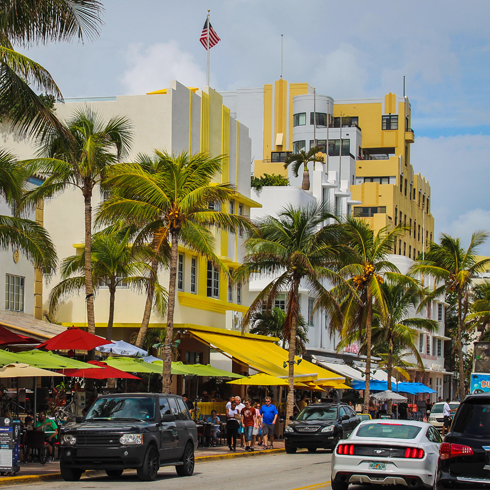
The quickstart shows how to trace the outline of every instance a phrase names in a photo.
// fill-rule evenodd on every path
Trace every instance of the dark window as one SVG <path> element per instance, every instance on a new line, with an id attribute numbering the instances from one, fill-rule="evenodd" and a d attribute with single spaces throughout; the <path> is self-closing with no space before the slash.
<path id="1" fill-rule="evenodd" d="M 374 437 L 376 438 L 415 439 L 422 428 L 417 426 L 386 422 L 382 424 L 378 423 L 366 423 L 360 426 L 357 430 L 357 437 L 369 438 Z"/>
<path id="2" fill-rule="evenodd" d="M 408 254 L 409 258 L 412 258 L 411 254 L 412 256 L 412 248 L 413 247 L 409 246 L 409 256 Z"/>
<path id="3" fill-rule="evenodd" d="M 403 255 L 406 256 L 406 242 L 403 242 Z"/>
<path id="4" fill-rule="evenodd" d="M 179 410 L 177 406 L 176 399 L 173 397 L 169 397 L 168 400 L 172 414 L 176 416 L 176 418 L 180 418 Z"/>
<path id="5" fill-rule="evenodd" d="M 185 405 L 182 399 L 178 398 L 176 398 L 177 406 L 179 410 L 179 418 L 183 420 L 191 420 L 191 417 L 188 409 Z"/>
<path id="6" fill-rule="evenodd" d="M 389 114 L 391 115 L 383 115 L 382 118 L 382 130 L 397 130 L 398 128 L 398 115 L 393 115 Z"/>
<path id="7" fill-rule="evenodd" d="M 302 150 L 305 150 L 306 152 L 306 141 L 304 140 L 300 140 L 293 142 L 293 153 L 297 154 L 298 153 Z"/>
<path id="8" fill-rule="evenodd" d="M 463 434 L 483 436 L 486 435 L 490 435 L 490 399 L 488 398 L 469 400 L 461 404 L 458 409 L 457 415 L 453 423 L 452 431 Z"/>
<path id="9" fill-rule="evenodd" d="M 410 219 L 409 222 L 409 234 L 411 237 L 412 233 L 412 219 Z"/>
<path id="10" fill-rule="evenodd" d="M 167 398 L 165 397 L 160 397 L 159 400 L 159 407 L 161 416 L 166 415 L 170 415 L 172 414 L 170 406 Z"/>
<path id="11" fill-rule="evenodd" d="M 325 113 L 318 113 L 317 111 L 316 116 L 316 126 L 319 126 L 326 127 L 327 123 L 327 114 Z M 310 115 L 310 125 L 314 125 L 315 123 L 314 118 L 315 120 L 314 114 L 316 113 L 311 112 Z"/>
<path id="12" fill-rule="evenodd" d="M 372 182 L 382 184 L 389 184 L 389 177 L 365 177 L 364 180 L 364 182 Z"/>
<path id="13" fill-rule="evenodd" d="M 183 291 L 184 283 L 184 255 L 179 253 L 178 258 L 178 272 L 177 276 L 178 290 Z"/>
<path id="14" fill-rule="evenodd" d="M 373 217 L 375 214 L 386 213 L 386 207 L 384 206 L 380 206 L 378 207 L 354 207 L 354 216 L 357 217 Z"/>
<path id="15" fill-rule="evenodd" d="M 8 274 L 6 275 L 5 298 L 5 309 L 13 311 L 24 311 L 25 280 L 25 278 L 21 276 L 16 276 Z"/>
<path id="16" fill-rule="evenodd" d="M 337 420 L 337 407 L 314 407 L 315 404 L 311 404 L 301 411 L 297 416 L 296 420 Z"/>
<path id="17" fill-rule="evenodd" d="M 339 156 L 340 154 L 340 139 L 336 139 L 332 140 L 329 140 L 329 156 Z M 342 156 L 348 156 L 350 153 L 350 140 L 348 139 L 342 139 Z"/>
<path id="18" fill-rule="evenodd" d="M 397 226 L 398 220 L 398 211 L 396 206 L 395 209 L 395 214 L 394 212 L 395 220 L 395 226 Z"/>
<path id="19" fill-rule="evenodd" d="M 191 268 L 190 283 L 190 287 L 191 293 L 197 293 L 197 260 L 194 256 L 191 260 Z"/>
<path id="20" fill-rule="evenodd" d="M 407 190 L 408 182 L 406 178 L 405 180 L 404 193 L 406 197 L 407 195 Z"/>
<path id="21" fill-rule="evenodd" d="M 293 125 L 294 127 L 302 125 L 306 125 L 306 113 L 299 113 L 293 115 Z"/>
<path id="22" fill-rule="evenodd" d="M 403 177 L 404 176 L 400 175 L 399 182 L 400 190 L 400 194 L 403 190 Z"/>
<path id="23" fill-rule="evenodd" d="M 431 442 L 440 443 L 442 442 L 442 438 L 437 430 L 433 427 L 429 427 L 426 435 L 427 439 Z"/>
<path id="24" fill-rule="evenodd" d="M 185 356 L 185 363 L 188 364 L 200 364 L 202 360 L 202 352 L 186 351 Z"/>
<path id="25" fill-rule="evenodd" d="M 342 127 L 358 127 L 359 125 L 359 120 L 358 116 L 343 116 L 342 118 L 338 117 L 334 117 L 333 123 L 333 127 L 336 128 L 340 128 L 341 126 L 341 118 L 342 120 Z"/>
<path id="26" fill-rule="evenodd" d="M 213 264 L 213 263 L 208 261 L 207 272 L 207 297 L 219 298 L 219 271 Z"/>
<path id="27" fill-rule="evenodd" d="M 326 153 L 326 140 L 318 140 L 317 138 L 316 143 L 316 145 L 315 145 L 314 140 L 310 140 L 310 149 L 314 148 L 315 146 L 318 147 L 320 148 L 323 153 Z"/>
<path id="28" fill-rule="evenodd" d="M 274 163 L 281 163 L 285 162 L 286 158 L 292 153 L 290 152 L 271 152 L 271 162 Z"/>

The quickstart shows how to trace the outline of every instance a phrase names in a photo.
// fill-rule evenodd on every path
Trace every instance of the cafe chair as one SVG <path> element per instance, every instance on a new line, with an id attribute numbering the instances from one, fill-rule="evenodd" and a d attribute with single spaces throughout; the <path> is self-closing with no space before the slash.
<path id="1" fill-rule="evenodd" d="M 27 431 L 25 440 L 24 451 L 24 460 L 26 460 L 26 448 L 29 448 L 30 450 L 32 460 L 34 460 L 34 452 L 37 452 L 38 461 L 42 464 L 46 463 L 48 449 L 45 440 L 45 432 L 36 430 L 30 430 L 32 431 Z"/>

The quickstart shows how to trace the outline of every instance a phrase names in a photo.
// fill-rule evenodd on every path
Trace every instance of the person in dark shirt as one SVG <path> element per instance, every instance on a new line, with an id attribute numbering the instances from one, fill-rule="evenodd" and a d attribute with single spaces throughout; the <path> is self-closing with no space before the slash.
<path id="1" fill-rule="evenodd" d="M 188 409 L 191 414 L 194 412 L 194 403 L 189 400 L 186 394 L 184 394 L 183 393 L 182 398 Z"/>

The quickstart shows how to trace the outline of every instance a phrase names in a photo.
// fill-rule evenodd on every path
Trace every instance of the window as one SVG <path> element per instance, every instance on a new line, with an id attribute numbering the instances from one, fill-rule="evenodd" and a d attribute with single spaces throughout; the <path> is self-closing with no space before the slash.
<path id="1" fill-rule="evenodd" d="M 325 127 L 327 126 L 327 114 L 325 113 L 318 113 L 317 111 L 316 116 L 316 126 L 320 126 Z M 310 125 L 314 125 L 315 123 L 315 113 L 311 112 L 310 115 Z"/>
<path id="2" fill-rule="evenodd" d="M 313 326 L 313 317 L 314 303 L 314 299 L 310 297 L 308 297 L 308 321 L 307 319 L 308 325 Z"/>
<path id="3" fill-rule="evenodd" d="M 5 309 L 12 311 L 24 311 L 25 278 L 24 277 L 7 274 L 6 277 L 5 300 Z"/>
<path id="4" fill-rule="evenodd" d="M 395 220 L 395 226 L 397 226 L 398 220 L 398 210 L 396 206 L 395 209 L 395 214 L 394 212 Z"/>
<path id="5" fill-rule="evenodd" d="M 416 189 L 413 189 L 413 199 L 415 202 L 416 198 Z"/>
<path id="6" fill-rule="evenodd" d="M 286 298 L 285 294 L 280 294 L 275 298 L 274 303 L 274 307 L 280 308 L 281 310 L 285 311 L 286 309 Z"/>
<path id="7" fill-rule="evenodd" d="M 412 248 L 409 244 L 409 258 L 412 258 Z"/>
<path id="8" fill-rule="evenodd" d="M 190 282 L 190 289 L 191 293 L 196 294 L 197 292 L 197 258 L 193 257 L 191 260 Z"/>
<path id="9" fill-rule="evenodd" d="M 415 219 L 414 221 L 414 225 L 413 229 L 414 239 L 416 238 L 417 228 L 417 223 Z"/>
<path id="10" fill-rule="evenodd" d="M 297 154 L 298 153 L 302 150 L 306 151 L 306 141 L 304 140 L 301 140 L 293 142 L 293 153 Z"/>
<path id="11" fill-rule="evenodd" d="M 437 310 L 438 308 L 438 318 L 437 318 L 439 322 L 443 322 L 444 320 L 444 306 L 442 303 L 438 303 Z"/>
<path id="12" fill-rule="evenodd" d="M 427 207 L 426 212 L 429 213 L 430 211 L 430 204 L 429 200 L 430 201 L 429 197 L 427 197 Z"/>
<path id="13" fill-rule="evenodd" d="M 327 145 L 326 144 L 326 140 L 321 140 L 317 139 L 316 142 L 317 143 L 316 146 L 319 147 L 322 153 L 326 153 L 326 149 Z M 310 140 L 310 149 L 314 148 L 315 146 L 315 140 Z"/>
<path id="14" fill-rule="evenodd" d="M 431 352 L 430 351 L 431 344 L 430 337 L 429 335 L 426 335 L 426 352 L 429 356 Z"/>
<path id="15" fill-rule="evenodd" d="M 424 344 L 423 339 L 424 335 L 423 334 L 419 334 L 419 349 L 418 349 L 420 353 L 423 353 L 423 348 Z"/>
<path id="16" fill-rule="evenodd" d="M 335 212 L 336 216 L 340 217 L 342 214 L 342 202 L 340 197 L 336 196 L 335 199 Z"/>
<path id="17" fill-rule="evenodd" d="M 108 200 L 111 196 L 111 194 L 109 189 L 104 189 L 103 191 L 101 188 L 100 194 L 102 203 Z"/>
<path id="18" fill-rule="evenodd" d="M 338 117 L 334 117 L 333 123 L 333 127 L 337 128 L 341 128 L 341 118 L 342 120 L 342 127 L 357 127 L 359 126 L 359 120 L 358 116 L 343 116 L 342 118 Z"/>
<path id="19" fill-rule="evenodd" d="M 364 180 L 364 182 L 373 182 L 381 184 L 389 184 L 389 177 L 365 177 Z"/>
<path id="20" fill-rule="evenodd" d="M 179 416 L 178 418 L 182 420 L 191 420 L 191 417 L 187 407 L 181 398 L 175 398 L 176 403 L 179 411 Z"/>
<path id="21" fill-rule="evenodd" d="M 401 226 L 402 223 L 402 213 L 400 210 L 399 215 L 399 220 Z"/>
<path id="22" fill-rule="evenodd" d="M 178 290 L 183 291 L 184 285 L 184 256 L 183 254 L 179 254 L 178 259 L 178 272 L 177 276 Z"/>
<path id="23" fill-rule="evenodd" d="M 207 297 L 219 298 L 219 270 L 215 267 L 213 263 L 208 261 L 207 270 Z"/>
<path id="24" fill-rule="evenodd" d="M 406 226 L 407 220 L 407 216 L 405 213 L 404 218 L 404 226 Z"/>
<path id="25" fill-rule="evenodd" d="M 409 222 L 409 235 L 412 236 L 412 219 L 410 219 Z"/>
<path id="26" fill-rule="evenodd" d="M 404 195 L 407 196 L 407 188 L 408 182 L 406 178 L 404 181 L 405 185 L 404 186 Z"/>
<path id="27" fill-rule="evenodd" d="M 243 204 L 239 204 L 238 209 L 238 214 L 241 216 L 243 216 Z M 239 237 L 242 238 L 243 236 L 243 230 L 241 227 L 239 230 Z"/>
<path id="28" fill-rule="evenodd" d="M 219 202 L 209 202 L 208 207 L 208 209 L 216 211 L 221 211 L 221 203 Z"/>
<path id="29" fill-rule="evenodd" d="M 442 339 L 437 339 L 437 355 L 438 357 L 442 357 Z"/>
<path id="30" fill-rule="evenodd" d="M 401 255 L 402 243 L 401 239 L 400 241 L 399 239 L 399 249 L 398 254 Z"/>
<path id="31" fill-rule="evenodd" d="M 332 139 L 334 140 L 329 140 L 328 144 L 329 150 L 329 156 L 339 156 L 340 154 L 340 139 Z M 346 156 L 350 155 L 350 140 L 348 139 L 342 139 L 342 156 Z"/>
<path id="32" fill-rule="evenodd" d="M 160 397 L 159 400 L 159 407 L 161 416 L 168 415 L 172 415 L 171 409 L 167 398 L 165 397 Z"/>
<path id="33" fill-rule="evenodd" d="M 203 352 L 186 351 L 185 356 L 185 364 L 201 364 L 202 362 Z"/>
<path id="34" fill-rule="evenodd" d="M 403 255 L 406 256 L 406 242 L 403 242 Z"/>
<path id="35" fill-rule="evenodd" d="M 122 289 L 120 288 L 126 289 L 129 287 L 128 282 L 124 279 L 128 276 L 126 276 L 119 275 L 115 277 L 116 287 L 118 289 Z M 105 289 L 109 287 L 109 278 L 100 278 L 98 282 L 98 286 L 101 288 Z"/>
<path id="36" fill-rule="evenodd" d="M 233 283 L 231 277 L 228 281 L 228 302 L 232 303 L 233 301 Z M 230 269 L 230 275 L 233 275 L 233 269 Z"/>
<path id="37" fill-rule="evenodd" d="M 274 163 L 278 163 L 285 162 L 286 158 L 292 153 L 290 152 L 271 152 L 271 162 Z"/>
<path id="38" fill-rule="evenodd" d="M 421 192 L 419 189 L 418 200 L 418 206 L 422 205 L 421 204 Z"/>
<path id="39" fill-rule="evenodd" d="M 235 212 L 235 205 L 234 201 L 230 201 L 229 204 L 229 214 L 234 214 Z"/>
<path id="40" fill-rule="evenodd" d="M 372 217 L 376 214 L 381 214 L 386 213 L 386 208 L 385 206 L 373 207 L 360 207 L 356 206 L 355 208 L 354 206 L 354 217 Z"/>
<path id="41" fill-rule="evenodd" d="M 293 127 L 299 126 L 302 125 L 306 125 L 306 113 L 299 113 L 293 115 Z"/>
<path id="42" fill-rule="evenodd" d="M 395 237 L 394 244 L 394 248 L 393 253 L 396 254 L 396 250 L 397 240 Z"/>
<path id="43" fill-rule="evenodd" d="M 420 241 L 420 229 L 421 229 L 420 225 L 418 225 L 418 241 Z"/>
<path id="44" fill-rule="evenodd" d="M 382 130 L 397 130 L 398 128 L 398 115 L 393 115 L 389 114 L 391 115 L 383 115 L 382 118 Z"/>
<path id="45" fill-rule="evenodd" d="M 237 283 L 237 304 L 242 304 L 242 285 L 241 283 Z"/>
<path id="46" fill-rule="evenodd" d="M 437 350 L 437 340 L 434 336 L 432 339 L 432 355 L 435 356 L 436 356 Z"/>

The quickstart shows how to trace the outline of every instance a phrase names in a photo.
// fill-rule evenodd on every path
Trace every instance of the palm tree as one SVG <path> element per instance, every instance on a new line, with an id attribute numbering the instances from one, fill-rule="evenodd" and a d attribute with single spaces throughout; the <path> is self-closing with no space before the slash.
<path id="1" fill-rule="evenodd" d="M 54 80 L 46 69 L 14 49 L 15 44 L 25 47 L 51 42 L 66 41 L 77 38 L 82 42 L 85 35 L 90 38 L 96 37 L 101 23 L 100 15 L 103 5 L 97 0 L 3 0 L 0 18 L 0 115 L 8 117 L 10 122 L 18 131 L 34 136 L 39 136 L 49 129 L 57 128 L 66 138 L 67 134 L 50 109 L 36 93 L 31 86 L 62 101 L 62 95 Z"/>
<path id="2" fill-rule="evenodd" d="M 105 234 L 99 233 L 94 236 L 92 247 L 92 281 L 95 294 L 102 287 L 108 288 L 110 297 L 106 339 L 111 342 L 114 317 L 116 291 L 118 287 L 127 287 L 139 291 L 146 289 L 150 283 L 149 272 L 150 267 L 145 260 L 141 260 L 135 255 L 129 242 L 129 233 L 123 235 L 116 233 Z M 85 288 L 85 251 L 80 254 L 67 257 L 63 262 L 61 268 L 61 275 L 62 281 L 52 289 L 49 299 L 49 315 L 54 316 L 62 299 Z M 166 306 L 166 291 L 157 283 L 153 285 L 156 290 L 155 307 L 163 316 Z"/>
<path id="3" fill-rule="evenodd" d="M 483 341 L 488 335 L 487 327 L 490 325 L 490 282 L 488 281 L 483 282 L 485 283 L 477 284 L 473 287 L 473 302 L 470 307 L 471 312 L 466 319 L 469 322 L 474 322 L 476 329 L 481 332 L 478 341 Z"/>
<path id="4" fill-rule="evenodd" d="M 269 216 L 256 223 L 256 228 L 245 242 L 246 256 L 243 264 L 235 273 L 235 280 L 240 281 L 252 274 L 263 276 L 274 276 L 270 283 L 258 295 L 251 305 L 243 320 L 244 328 L 251 320 L 253 315 L 265 302 L 269 311 L 277 296 L 286 292 L 286 317 L 284 323 L 283 336 L 289 339 L 288 364 L 289 386 L 287 401 L 287 420 L 293 415 L 294 401 L 294 370 L 297 338 L 297 329 L 300 312 L 299 297 L 299 288 L 301 283 L 315 295 L 319 306 L 323 306 L 334 315 L 338 314 L 335 303 L 328 290 L 323 286 L 325 280 L 339 281 L 334 269 L 342 249 L 339 245 L 340 228 L 335 225 L 323 226 L 326 220 L 334 217 L 326 211 L 323 205 L 313 205 L 302 209 L 289 206 L 282 210 L 277 218 Z"/>
<path id="5" fill-rule="evenodd" d="M 478 273 L 483 271 L 490 262 L 489 258 L 478 261 L 477 252 L 478 247 L 486 241 L 489 233 L 481 231 L 477 231 L 472 234 L 470 243 L 467 249 L 463 249 L 459 238 L 454 238 L 445 234 L 441 234 L 440 243 L 430 243 L 423 259 L 419 257 L 411 269 L 411 274 L 420 274 L 432 276 L 439 283 L 443 284 L 437 288 L 437 294 L 445 294 L 454 293 L 456 297 L 457 328 L 456 343 L 456 349 L 458 354 L 459 388 L 459 396 L 462 401 L 465 396 L 465 380 L 463 356 L 463 345 L 462 338 L 465 328 L 465 324 L 470 305 L 469 300 L 472 282 Z"/>
<path id="6" fill-rule="evenodd" d="M 70 134 L 75 143 L 69 142 L 55 130 L 49 130 L 39 148 L 39 158 L 25 162 L 28 171 L 46 178 L 43 184 L 26 195 L 26 202 L 31 203 L 47 197 L 51 197 L 73 186 L 80 190 L 84 199 L 85 231 L 85 247 L 84 251 L 85 269 L 85 284 L 88 332 L 95 334 L 94 294 L 91 266 L 92 221 L 92 197 L 94 188 L 102 182 L 109 168 L 129 151 L 132 138 L 131 125 L 126 117 L 113 117 L 106 124 L 97 113 L 88 107 L 75 112 L 70 120 L 64 123 L 65 131 Z"/>
<path id="7" fill-rule="evenodd" d="M 214 241 L 211 227 L 216 225 L 229 227 L 234 230 L 248 226 L 249 220 L 243 216 L 233 215 L 209 208 L 211 203 L 219 204 L 234 199 L 236 194 L 232 186 L 226 183 L 217 184 L 213 181 L 221 172 L 223 156 L 211 157 L 204 153 L 192 155 L 185 151 L 178 155 L 156 150 L 154 160 L 148 157 L 141 157 L 147 164 L 120 164 L 112 168 L 106 184 L 112 188 L 113 197 L 101 205 L 99 218 L 101 222 L 115 220 L 123 217 L 141 230 L 134 243 L 150 243 L 155 257 L 161 253 L 162 248 L 170 246 L 170 272 L 168 292 L 167 325 L 163 364 L 163 392 L 167 394 L 170 390 L 171 363 L 172 359 L 171 348 L 173 336 L 173 320 L 175 304 L 178 251 L 179 242 L 198 253 L 207 257 L 217 265 L 227 269 L 213 252 Z M 150 316 L 148 305 L 151 294 L 148 294 L 147 303 L 140 333 L 144 339 Z M 152 262 L 152 273 L 156 276 L 158 264 L 154 258 Z"/>
<path id="8" fill-rule="evenodd" d="M 400 225 L 391 229 L 387 227 L 380 229 L 376 234 L 365 221 L 348 216 L 344 224 L 346 239 L 352 253 L 345 256 L 346 260 L 339 274 L 347 280 L 348 288 L 341 285 L 335 289 L 334 293 L 342 304 L 343 317 L 340 323 L 335 322 L 336 318 L 332 318 L 332 324 L 333 328 L 340 331 L 343 338 L 358 332 L 358 338 L 362 339 L 365 344 L 366 356 L 366 362 L 364 400 L 364 410 L 368 411 L 370 394 L 370 383 L 373 315 L 375 307 L 380 317 L 384 319 L 388 313 L 386 301 L 382 287 L 385 276 L 401 284 L 413 281 L 400 273 L 395 265 L 386 258 L 392 253 L 395 241 L 407 232 L 407 228 Z"/>
<path id="9" fill-rule="evenodd" d="M 310 190 L 310 181 L 309 176 L 308 163 L 319 162 L 324 162 L 324 157 L 320 153 L 322 148 L 318 147 L 311 148 L 308 153 L 304 150 L 300 150 L 300 152 L 295 154 L 291 154 L 286 158 L 284 166 L 285 170 L 290 165 L 292 165 L 293 175 L 298 178 L 298 171 L 302 164 L 304 167 L 302 189 L 306 190 Z"/>

